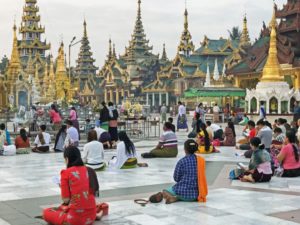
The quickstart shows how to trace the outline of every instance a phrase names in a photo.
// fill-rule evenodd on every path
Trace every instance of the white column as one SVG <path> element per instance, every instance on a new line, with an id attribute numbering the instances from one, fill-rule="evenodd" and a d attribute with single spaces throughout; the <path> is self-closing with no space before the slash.
<path id="1" fill-rule="evenodd" d="M 280 111 L 282 111 L 281 107 L 282 109 L 281 102 L 282 101 L 278 100 L 278 112 L 276 113 L 281 114 L 282 112 Z"/>
<path id="2" fill-rule="evenodd" d="M 152 93 L 152 106 L 155 106 L 155 93 Z"/>
<path id="3" fill-rule="evenodd" d="M 252 100 L 248 101 L 248 113 L 251 113 L 251 101 Z"/>
<path id="4" fill-rule="evenodd" d="M 148 107 L 149 103 L 149 93 L 146 93 L 146 104 Z"/>
<path id="5" fill-rule="evenodd" d="M 166 96 L 166 106 L 169 106 L 169 93 L 167 91 Z"/>
<path id="6" fill-rule="evenodd" d="M 259 115 L 260 111 L 260 102 L 258 98 L 256 98 L 257 102 L 257 112 Z"/>
<path id="7" fill-rule="evenodd" d="M 159 106 L 163 105 L 162 104 L 162 95 L 163 94 L 159 93 Z"/>
<path id="8" fill-rule="evenodd" d="M 266 103 L 266 114 L 269 114 L 270 112 L 270 99 L 268 99 Z"/>

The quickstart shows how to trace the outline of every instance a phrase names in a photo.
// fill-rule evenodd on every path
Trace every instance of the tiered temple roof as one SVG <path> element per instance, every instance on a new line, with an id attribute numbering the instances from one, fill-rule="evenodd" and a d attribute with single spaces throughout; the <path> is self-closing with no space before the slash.
<path id="1" fill-rule="evenodd" d="M 95 60 L 93 59 L 90 44 L 87 33 L 87 25 L 86 21 L 84 21 L 83 26 L 84 26 L 84 30 L 83 37 L 82 37 L 80 50 L 78 58 L 76 62 L 77 62 L 76 70 L 76 74 L 79 80 L 80 86 L 80 91 L 84 89 L 84 88 L 87 82 L 88 83 L 90 89 L 94 89 L 94 80 L 96 77 L 96 72 L 98 68 L 94 64 Z"/>

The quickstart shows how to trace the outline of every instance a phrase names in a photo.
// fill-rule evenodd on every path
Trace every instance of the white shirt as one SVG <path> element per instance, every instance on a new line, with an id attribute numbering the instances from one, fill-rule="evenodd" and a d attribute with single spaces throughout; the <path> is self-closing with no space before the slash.
<path id="1" fill-rule="evenodd" d="M 220 110 L 219 106 L 214 106 L 213 109 L 213 113 L 219 113 L 220 111 Z"/>
<path id="2" fill-rule="evenodd" d="M 213 131 L 214 132 L 215 132 L 221 129 L 221 127 L 219 125 L 215 124 L 211 124 L 210 128 L 211 127 Z"/>
<path id="3" fill-rule="evenodd" d="M 125 143 L 123 141 L 117 144 L 117 157 L 113 159 L 109 162 L 110 167 L 117 168 L 117 169 L 121 169 L 122 167 L 129 158 L 136 158 L 136 153 L 132 154 L 127 154 L 126 149 Z"/>
<path id="4" fill-rule="evenodd" d="M 34 144 L 38 146 L 37 147 L 45 146 L 49 146 L 51 141 L 51 137 L 49 133 L 43 132 L 42 132 L 45 143 L 46 144 L 42 145 L 39 139 L 38 134 L 35 139 Z"/>
<path id="5" fill-rule="evenodd" d="M 84 145 L 82 158 L 84 163 L 88 164 L 86 165 L 94 169 L 98 169 L 99 168 L 103 165 L 104 161 L 104 151 L 103 144 L 97 141 L 93 141 Z M 90 164 L 92 165 L 89 165 Z"/>
<path id="6" fill-rule="evenodd" d="M 180 116 L 185 115 L 186 115 L 186 107 L 184 105 L 180 105 L 178 109 L 178 113 Z"/>
<path id="7" fill-rule="evenodd" d="M 97 139 L 99 140 L 102 133 L 107 132 L 107 131 L 99 127 L 95 127 L 94 129 L 97 133 Z"/>

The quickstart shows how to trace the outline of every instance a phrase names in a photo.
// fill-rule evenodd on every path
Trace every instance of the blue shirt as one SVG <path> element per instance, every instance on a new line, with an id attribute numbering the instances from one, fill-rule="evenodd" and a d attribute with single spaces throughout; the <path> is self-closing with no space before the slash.
<path id="1" fill-rule="evenodd" d="M 188 155 L 181 159 L 177 164 L 174 173 L 174 179 L 177 183 L 172 188 L 175 193 L 181 197 L 187 199 L 197 199 L 199 194 L 198 187 L 197 163 L 196 155 L 192 154 L 193 155 Z"/>

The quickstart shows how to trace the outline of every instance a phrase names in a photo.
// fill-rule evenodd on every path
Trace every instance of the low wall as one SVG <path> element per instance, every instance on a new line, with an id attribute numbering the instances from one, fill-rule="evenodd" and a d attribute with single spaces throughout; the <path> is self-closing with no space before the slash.
<path id="1" fill-rule="evenodd" d="M 291 123 L 293 119 L 293 115 L 291 114 L 282 114 L 284 115 L 276 114 L 268 114 L 266 117 L 269 122 L 272 123 L 277 119 L 280 118 L 286 119 L 289 122 L 287 123 Z M 259 120 L 259 115 L 257 114 L 247 114 L 247 115 L 251 121 L 252 120 L 255 121 L 255 122 Z"/>

